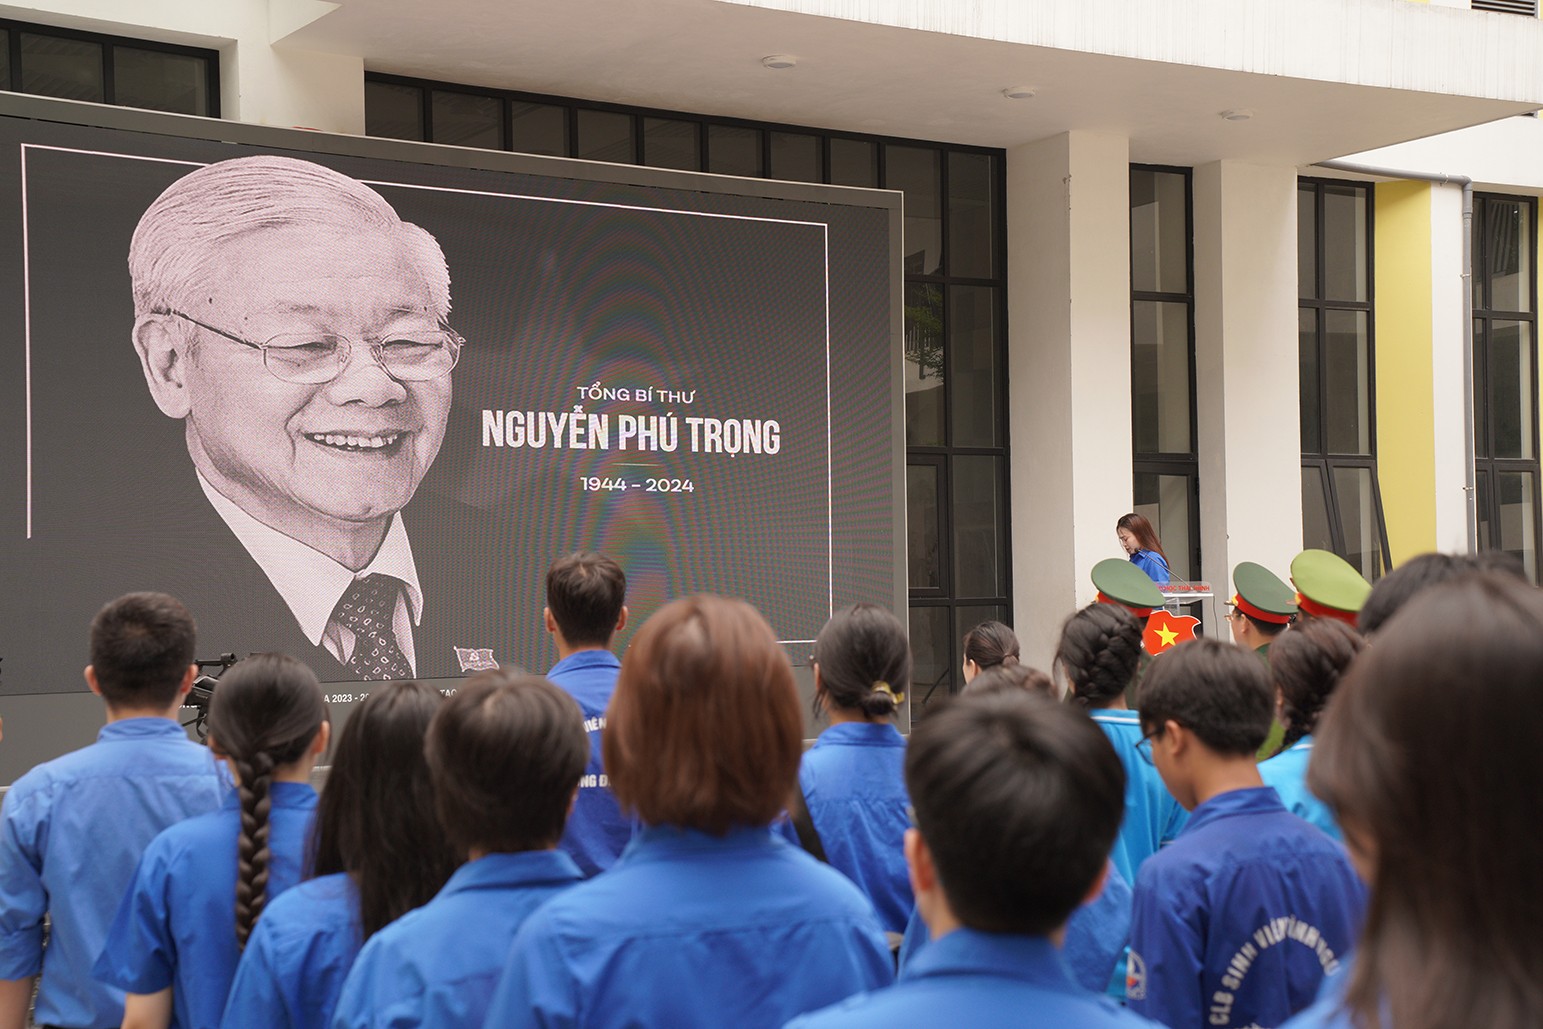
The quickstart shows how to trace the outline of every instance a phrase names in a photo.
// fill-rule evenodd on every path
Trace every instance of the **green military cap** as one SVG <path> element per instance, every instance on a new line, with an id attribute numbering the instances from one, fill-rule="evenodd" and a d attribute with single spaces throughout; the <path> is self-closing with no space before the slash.
<path id="1" fill-rule="evenodd" d="M 1110 558 L 1101 561 L 1094 565 L 1091 576 L 1100 602 L 1120 604 L 1143 616 L 1165 603 L 1165 597 L 1147 574 L 1129 560 Z"/>
<path id="2" fill-rule="evenodd" d="M 1356 569 L 1339 556 L 1324 550 L 1310 549 L 1302 552 L 1291 562 L 1291 577 L 1298 594 L 1298 608 L 1309 616 L 1338 618 L 1354 627 L 1358 613 L 1373 588 Z"/>
<path id="3" fill-rule="evenodd" d="M 1286 625 L 1298 610 L 1296 592 L 1267 568 L 1254 562 L 1240 562 L 1233 571 L 1235 592 L 1231 602 L 1238 610 L 1262 622 Z"/>

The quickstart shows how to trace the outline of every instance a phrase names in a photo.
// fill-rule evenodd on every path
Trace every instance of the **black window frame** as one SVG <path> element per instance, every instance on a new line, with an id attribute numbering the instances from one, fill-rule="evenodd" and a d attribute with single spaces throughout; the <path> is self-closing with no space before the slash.
<path id="1" fill-rule="evenodd" d="M 120 47 L 202 59 L 206 62 L 205 86 L 209 109 L 197 116 L 219 118 L 221 108 L 219 51 L 141 38 L 113 35 L 0 18 L 0 29 L 7 32 L 10 81 L 0 86 L 5 91 L 33 95 L 22 89 L 22 61 L 21 34 L 37 35 L 73 41 L 93 43 L 101 46 L 104 103 L 114 106 L 125 106 L 116 101 L 115 64 L 115 48 Z"/>

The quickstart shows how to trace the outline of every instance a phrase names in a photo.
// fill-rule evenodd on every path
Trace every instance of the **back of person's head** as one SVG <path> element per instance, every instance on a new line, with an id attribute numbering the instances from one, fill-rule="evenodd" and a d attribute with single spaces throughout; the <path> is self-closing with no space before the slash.
<path id="1" fill-rule="evenodd" d="M 593 553 L 574 553 L 558 559 L 549 568 L 546 578 L 547 607 L 563 638 L 570 646 L 609 647 L 625 602 L 626 578 L 620 565 L 611 557 Z"/>
<path id="2" fill-rule="evenodd" d="M 1063 924 L 1084 898 L 1104 867 L 1123 816 L 1125 776 L 1121 763 L 1104 733 L 1086 715 L 1019 689 L 959 698 L 933 713 L 914 729 L 906 754 L 905 775 L 917 827 L 930 853 L 951 911 L 966 927 L 987 932 L 1046 934 Z"/>
<path id="3" fill-rule="evenodd" d="M 846 608 L 835 613 L 821 630 L 815 643 L 813 655 L 820 687 L 831 705 L 849 712 L 859 712 L 867 719 L 882 718 L 895 714 L 911 676 L 912 659 L 905 627 L 892 613 L 880 606 L 865 603 Z"/>
<path id="4" fill-rule="evenodd" d="M 1005 664 L 1009 665 L 1018 663 L 1020 659 L 1020 643 L 1013 630 L 1001 621 L 989 620 L 975 626 L 966 633 L 962 642 L 962 651 L 966 659 L 974 663 L 982 670 Z"/>
<path id="5" fill-rule="evenodd" d="M 124 595 L 104 606 L 91 621 L 89 641 L 90 663 L 101 695 L 111 707 L 129 709 L 166 709 L 176 700 L 195 655 L 196 628 L 191 614 L 177 599 L 163 593 L 141 592 Z"/>
<path id="6" fill-rule="evenodd" d="M 312 875 L 350 873 L 358 892 L 362 936 L 366 939 L 381 927 L 433 898 L 455 868 L 457 859 L 439 827 L 424 751 L 426 731 L 441 702 L 440 692 L 419 682 L 395 682 L 377 688 L 351 715 L 338 736 L 325 788 L 319 800 L 313 838 Z"/>
<path id="7" fill-rule="evenodd" d="M 960 689 L 959 696 L 975 696 L 989 693 L 1026 691 L 1038 693 L 1053 699 L 1056 695 L 1056 687 L 1051 677 L 1038 669 L 1022 664 L 998 665 L 983 671 Z"/>
<path id="8" fill-rule="evenodd" d="M 1494 573 L 1510 577 L 1522 583 L 1529 582 L 1522 556 L 1514 551 L 1484 550 L 1471 554 L 1457 556 L 1457 560 L 1463 563 L 1469 571 Z"/>
<path id="9" fill-rule="evenodd" d="M 1537 826 L 1537 798 L 1543 795 L 1543 722 L 1533 715 L 1543 674 L 1543 593 L 1513 578 L 1491 574 L 1466 577 L 1419 594 L 1383 627 L 1337 689 L 1316 739 L 1307 785 L 1332 807 L 1373 890 L 1346 1000 L 1356 1023 L 1422 1029 L 1460 1025 L 1502 1029 L 1536 1027 L 1543 1016 L 1543 885 L 1543 837 Z"/>
<path id="10" fill-rule="evenodd" d="M 436 712 L 428 730 L 426 752 L 440 822 L 451 843 L 464 854 L 473 850 L 506 853 L 552 848 L 562 836 L 570 807 L 590 753 L 582 712 L 571 696 L 543 678 L 497 668 L 472 676 Z"/>
<path id="11" fill-rule="evenodd" d="M 795 787 L 802 750 L 802 719 L 791 667 L 773 631 L 754 608 L 740 600 L 703 595 L 679 599 L 663 607 L 643 625 L 627 651 L 610 705 L 602 745 L 604 762 L 616 799 L 650 825 L 669 825 L 721 836 L 735 828 L 768 825 L 782 810 Z"/>
<path id="12" fill-rule="evenodd" d="M 1064 624 L 1054 663 L 1062 669 L 1068 680 L 1071 698 L 1083 706 L 1096 709 L 1108 707 L 1125 693 L 1139 669 L 1143 652 L 1141 623 L 1129 610 L 1118 604 L 1093 603 L 1073 614 Z"/>
<path id="13" fill-rule="evenodd" d="M 1121 516 L 1117 521 L 1117 530 L 1122 529 L 1129 531 L 1136 539 L 1139 549 L 1153 551 L 1166 557 L 1155 529 L 1144 515 L 1132 512 Z"/>
<path id="14" fill-rule="evenodd" d="M 1271 648 L 1268 672 L 1279 692 L 1286 730 L 1283 746 L 1289 746 L 1315 731 L 1322 711 L 1345 671 L 1365 645 L 1363 637 L 1348 625 L 1336 619 L 1311 619 L 1307 624 L 1284 635 Z"/>
<path id="15" fill-rule="evenodd" d="M 221 677 L 211 699 L 207 722 L 210 749 L 219 757 L 229 759 L 235 770 L 242 816 L 238 850 L 238 877 L 236 893 L 236 932 L 242 947 L 266 904 L 270 857 L 269 836 L 270 791 L 275 772 L 298 761 L 307 754 L 328 717 L 321 687 L 314 673 L 302 663 L 282 653 L 257 654 L 240 661 Z"/>
<path id="16" fill-rule="evenodd" d="M 1470 573 L 1474 570 L 1462 557 L 1440 553 L 1426 553 L 1411 558 L 1381 577 L 1373 587 L 1358 615 L 1357 628 L 1366 635 L 1375 632 L 1412 598 L 1425 589 Z"/>
<path id="17" fill-rule="evenodd" d="M 1169 720 L 1189 730 L 1210 751 L 1227 756 L 1254 755 L 1264 743 L 1272 723 L 1273 696 L 1263 662 L 1257 655 L 1232 644 L 1203 637 L 1177 646 L 1153 660 L 1144 675 L 1138 693 L 1139 719 L 1144 732 L 1160 731 Z"/>

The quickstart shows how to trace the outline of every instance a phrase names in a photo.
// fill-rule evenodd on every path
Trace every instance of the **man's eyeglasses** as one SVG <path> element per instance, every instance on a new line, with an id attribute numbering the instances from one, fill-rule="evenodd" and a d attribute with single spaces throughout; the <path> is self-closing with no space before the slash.
<path id="1" fill-rule="evenodd" d="M 1163 730 L 1160 728 L 1149 733 L 1143 734 L 1135 746 L 1136 753 L 1149 765 L 1155 765 L 1152 749 L 1152 740 L 1161 735 Z"/>
<path id="2" fill-rule="evenodd" d="M 266 370 L 280 380 L 295 384 L 320 385 L 334 380 L 347 365 L 357 341 L 341 334 L 321 332 L 279 334 L 262 343 L 254 342 L 217 328 L 176 310 L 167 309 L 163 313 L 179 318 L 233 342 L 260 351 Z M 394 379 L 402 381 L 429 381 L 446 375 L 455 367 L 464 339 L 446 325 L 435 328 L 396 332 L 374 341 L 366 339 L 361 342 L 376 362 Z"/>

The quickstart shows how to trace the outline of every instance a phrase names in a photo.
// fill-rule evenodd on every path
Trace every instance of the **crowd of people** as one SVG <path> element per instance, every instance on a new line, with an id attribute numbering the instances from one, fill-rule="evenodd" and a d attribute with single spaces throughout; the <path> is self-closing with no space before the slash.
<path id="1" fill-rule="evenodd" d="M 1543 790 L 1543 730 L 1531 707 L 1543 675 L 1543 593 L 1492 560 L 1427 555 L 1384 576 L 1355 619 L 1289 615 L 1240 568 L 1231 643 L 1201 637 L 1153 657 L 1143 652 L 1141 622 L 1118 602 L 1096 602 L 1066 619 L 1050 673 L 1026 666 L 1011 627 L 987 621 L 962 640 L 964 688 L 899 732 L 913 665 L 904 624 L 872 603 L 837 610 L 813 644 L 813 747 L 787 653 L 761 615 L 742 601 L 707 595 L 676 599 L 645 620 L 618 661 L 611 647 L 627 620 L 625 574 L 611 557 L 575 553 L 551 565 L 545 618 L 558 660 L 545 677 L 491 668 L 447 695 L 412 680 L 377 687 L 335 735 L 315 672 L 281 653 L 246 657 L 221 678 L 209 704 L 207 747 L 191 742 L 174 719 L 194 680 L 194 617 L 172 596 L 138 592 L 107 603 L 92 623 L 86 681 L 107 707 L 97 743 L 34 768 L 7 792 L 0 813 L 0 1029 L 65 1028 L 646 1026 L 651 1027 L 1246 1026 L 1522 1029 L 1543 1024 L 1543 838 L 1532 825 Z M 330 766 L 320 798 L 310 783 L 325 756 Z"/>

